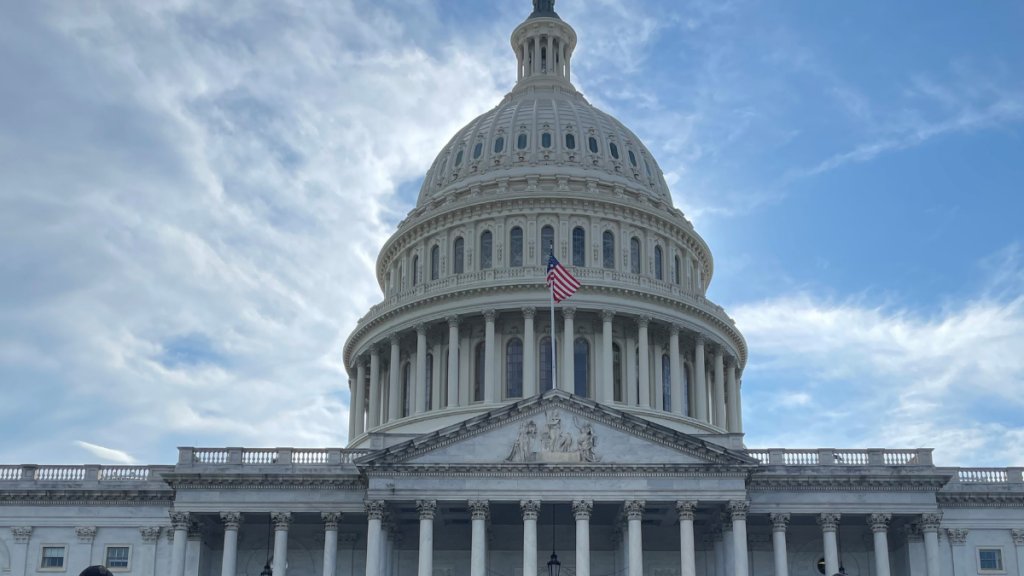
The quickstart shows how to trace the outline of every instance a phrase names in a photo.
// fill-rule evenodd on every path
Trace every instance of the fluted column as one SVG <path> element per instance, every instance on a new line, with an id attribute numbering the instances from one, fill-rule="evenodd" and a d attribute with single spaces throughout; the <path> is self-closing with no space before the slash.
<path id="1" fill-rule="evenodd" d="M 523 398 L 530 398 L 538 393 L 538 385 L 537 376 L 538 372 L 536 363 L 537 353 L 535 338 L 534 324 L 534 320 L 536 313 L 536 307 L 523 307 L 522 311 L 524 322 L 523 376 Z"/>
<path id="2" fill-rule="evenodd" d="M 324 523 L 324 535 L 323 576 L 335 576 L 337 564 L 338 542 L 338 525 L 342 515 L 340 512 L 322 512 L 321 517 Z"/>
<path id="3" fill-rule="evenodd" d="M 726 419 L 725 389 L 723 359 L 724 361 L 724 351 L 722 347 L 718 346 L 715 351 L 714 358 L 714 372 L 715 406 L 716 411 L 715 424 L 719 427 L 726 428 L 727 424 Z"/>
<path id="4" fill-rule="evenodd" d="M 723 567 L 722 576 L 733 576 L 735 572 L 735 539 L 731 515 L 727 510 L 722 515 L 721 522 L 723 533 Z"/>
<path id="5" fill-rule="evenodd" d="M 184 576 L 185 570 L 185 561 L 188 531 L 191 523 L 191 519 L 189 513 L 185 512 L 171 512 L 170 515 L 174 539 L 172 546 L 171 569 L 170 576 Z"/>
<path id="6" fill-rule="evenodd" d="M 484 402 L 488 404 L 494 403 L 496 398 L 495 365 L 495 321 L 498 313 L 495 310 L 484 310 L 485 326 L 485 351 L 484 374 Z"/>
<path id="7" fill-rule="evenodd" d="M 890 571 L 889 554 L 887 532 L 888 526 L 891 519 L 891 514 L 881 513 L 875 513 L 870 515 L 867 522 L 873 531 L 875 559 L 875 576 L 890 576 Z"/>
<path id="8" fill-rule="evenodd" d="M 469 506 L 471 514 L 472 528 L 470 576 L 485 576 L 486 566 L 486 520 L 489 513 L 489 505 L 487 501 L 470 501 Z"/>
<path id="9" fill-rule="evenodd" d="M 639 382 L 639 406 L 647 408 L 651 408 L 650 387 L 650 361 L 649 346 L 648 327 L 651 320 L 651 316 L 640 316 L 637 318 L 639 354 L 638 357 L 639 368 L 638 372 Z"/>
<path id="10" fill-rule="evenodd" d="M 523 561 L 522 576 L 537 576 L 537 522 L 541 504 L 540 500 L 521 500 L 520 505 L 524 526 L 523 555 Z"/>
<path id="11" fill-rule="evenodd" d="M 941 576 L 940 570 L 939 551 L 938 532 L 940 527 L 943 514 L 939 513 L 922 515 L 920 524 L 924 538 L 927 573 L 928 576 Z"/>
<path id="12" fill-rule="evenodd" d="M 600 382 L 600 389 L 597 395 L 596 400 L 610 405 L 614 401 L 613 344 L 613 319 L 616 313 L 611 310 L 602 310 L 601 315 L 603 324 L 602 335 L 602 366 Z"/>
<path id="13" fill-rule="evenodd" d="M 629 406 L 638 406 L 637 373 L 637 339 L 632 329 L 627 330 L 626 341 L 626 373 L 625 392 L 623 396 L 623 401 Z"/>
<path id="14" fill-rule="evenodd" d="M 590 519 L 593 507 L 593 501 L 589 500 L 577 500 L 573 502 L 572 508 L 576 524 L 576 576 L 590 576 Z"/>
<path id="15" fill-rule="evenodd" d="M 676 502 L 676 509 L 678 514 L 680 525 L 680 546 L 681 576 L 696 576 L 696 567 L 694 533 L 694 512 L 697 505 L 697 501 L 683 501 L 681 500 Z"/>
<path id="16" fill-rule="evenodd" d="M 670 335 L 669 348 L 671 380 L 671 404 L 670 409 L 672 413 L 681 414 L 685 412 L 684 402 L 685 396 L 682 390 L 682 374 L 680 358 L 679 339 L 679 335 L 681 328 L 679 325 L 673 324 L 670 328 Z"/>
<path id="17" fill-rule="evenodd" d="M 727 430 L 731 433 L 737 433 L 741 432 L 739 414 L 739 395 L 736 376 L 736 359 L 731 357 L 726 360 L 727 367 L 726 374 L 727 395 L 728 399 L 727 408 Z"/>
<path id="18" fill-rule="evenodd" d="M 570 393 L 574 393 L 575 380 L 574 375 L 574 318 L 576 311 L 576 307 L 562 307 L 562 313 L 564 321 L 563 344 L 563 352 L 561 389 Z"/>
<path id="19" fill-rule="evenodd" d="M 390 336 L 391 350 L 389 373 L 389 383 L 388 422 L 394 421 L 401 418 L 400 404 L 402 395 L 400 378 L 401 368 L 400 343 L 400 334 L 394 333 Z"/>
<path id="20" fill-rule="evenodd" d="M 286 576 L 287 564 L 288 535 L 290 526 L 292 522 L 292 515 L 288 512 L 271 512 L 271 520 L 274 524 L 274 553 L 272 570 L 275 576 Z"/>
<path id="21" fill-rule="evenodd" d="M 365 576 L 382 576 L 381 571 L 381 529 L 382 521 L 386 508 L 385 501 L 369 501 L 365 502 L 365 507 L 368 518 Z"/>
<path id="22" fill-rule="evenodd" d="M 416 378 L 414 394 L 411 400 L 414 410 L 410 410 L 410 415 L 424 413 L 427 409 L 427 404 L 429 400 L 427 397 L 427 366 L 426 362 L 427 350 L 427 327 L 425 323 L 421 323 L 416 326 L 417 342 L 416 371 Z"/>
<path id="23" fill-rule="evenodd" d="M 712 537 L 714 545 L 715 569 L 715 576 L 726 576 L 725 565 L 725 548 L 724 544 L 725 538 L 725 533 L 722 524 L 717 524 L 712 526 Z"/>
<path id="24" fill-rule="evenodd" d="M 632 500 L 625 503 L 625 511 L 627 515 L 629 527 L 629 557 L 628 576 L 643 576 L 643 556 L 642 535 L 641 531 L 642 527 L 642 519 L 645 508 L 645 501 Z"/>
<path id="25" fill-rule="evenodd" d="M 449 328 L 448 368 L 447 379 L 447 408 L 453 408 L 459 406 L 459 328 L 460 318 L 456 315 L 446 317 Z"/>
<path id="26" fill-rule="evenodd" d="M 534 60 L 532 68 L 533 68 L 533 74 L 538 75 L 541 73 L 541 55 L 540 36 L 536 36 L 534 39 Z"/>
<path id="27" fill-rule="evenodd" d="M 952 574 L 967 574 L 976 562 L 971 559 L 965 558 L 965 549 L 968 536 L 970 530 L 966 528 L 946 528 L 946 535 L 950 544 L 953 567 Z"/>
<path id="28" fill-rule="evenodd" d="M 743 501 L 731 501 L 728 506 L 733 522 L 734 552 L 734 576 L 748 576 L 749 572 L 748 549 L 746 524 L 746 520 L 750 505 L 750 501 L 741 500 Z"/>
<path id="29" fill-rule="evenodd" d="M 841 515 L 834 513 L 823 513 L 818 518 L 818 522 L 821 527 L 823 534 L 823 541 L 826 575 L 831 576 L 837 573 L 839 569 L 837 544 L 836 535 Z"/>
<path id="30" fill-rule="evenodd" d="M 1010 532 L 1015 545 L 1018 570 L 1019 576 L 1024 576 L 1024 528 L 1019 529 L 1011 529 Z"/>
<path id="31" fill-rule="evenodd" d="M 699 334 L 696 337 L 694 369 L 695 390 L 696 418 L 700 421 L 705 422 L 709 422 L 707 389 L 705 378 L 706 371 L 705 362 L 705 344 L 703 335 Z"/>
<path id="32" fill-rule="evenodd" d="M 436 501 L 432 500 L 419 500 L 417 503 L 417 509 L 419 513 L 420 527 L 419 537 L 418 576 L 432 576 L 433 572 L 433 528 L 434 518 L 436 511 Z"/>
<path id="33" fill-rule="evenodd" d="M 774 558 L 775 576 L 788 576 L 788 556 L 786 536 L 786 532 L 790 517 L 790 513 L 771 513 L 770 517 L 773 535 L 772 534 Z"/>
<path id="34" fill-rule="evenodd" d="M 353 396 L 354 398 L 354 406 L 350 406 L 350 418 L 353 423 L 352 429 L 353 433 L 349 440 L 364 433 L 365 429 L 366 405 L 366 367 L 365 358 L 357 358 L 357 373 Z"/>
<path id="35" fill-rule="evenodd" d="M 238 536 L 238 532 L 243 519 L 242 513 L 237 512 L 221 512 L 220 516 L 224 526 L 224 542 L 222 558 L 222 576 L 235 576 L 237 564 Z"/>
<path id="36" fill-rule="evenodd" d="M 370 350 L 370 404 L 368 412 L 368 420 L 367 431 L 375 428 L 379 426 L 381 422 L 381 400 L 382 394 L 380 378 L 380 349 L 375 345 Z"/>

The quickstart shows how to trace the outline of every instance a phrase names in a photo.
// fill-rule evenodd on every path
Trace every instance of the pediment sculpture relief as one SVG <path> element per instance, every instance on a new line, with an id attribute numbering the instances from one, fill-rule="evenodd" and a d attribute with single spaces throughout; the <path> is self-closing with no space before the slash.
<path id="1" fill-rule="evenodd" d="M 534 419 L 520 425 L 516 438 L 505 461 L 516 463 L 595 463 L 600 461 L 600 457 L 595 453 L 596 445 L 596 437 L 591 422 L 574 417 L 573 422 L 577 432 L 575 438 L 569 430 L 563 430 L 560 412 L 555 409 L 548 411 L 545 415 L 544 429 L 539 431 Z"/>

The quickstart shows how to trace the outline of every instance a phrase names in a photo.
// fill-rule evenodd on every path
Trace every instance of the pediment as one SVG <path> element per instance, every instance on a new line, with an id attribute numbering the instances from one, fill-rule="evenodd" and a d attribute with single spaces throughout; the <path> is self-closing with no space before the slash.
<path id="1" fill-rule="evenodd" d="M 449 427 L 365 456 L 356 462 L 359 466 L 402 465 L 418 466 L 503 465 L 514 466 L 557 465 L 617 466 L 696 465 L 756 466 L 758 462 L 745 455 L 597 403 L 556 389 L 541 395 L 506 406 Z"/>

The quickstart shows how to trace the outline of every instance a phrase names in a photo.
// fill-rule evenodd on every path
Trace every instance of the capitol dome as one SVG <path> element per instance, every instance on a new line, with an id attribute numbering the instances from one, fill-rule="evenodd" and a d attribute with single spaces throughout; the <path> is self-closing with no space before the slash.
<path id="1" fill-rule="evenodd" d="M 592 106 L 571 83 L 571 68 L 577 33 L 553 11 L 553 2 L 537 0 L 534 12 L 512 33 L 511 44 L 516 60 L 516 84 L 498 105 L 466 125 L 442 148 L 425 176 L 416 206 L 381 249 L 375 270 L 385 299 L 362 317 L 343 350 L 352 381 L 351 446 L 380 448 L 436 430 L 557 388 L 689 434 L 698 434 L 731 447 L 741 445 L 740 375 L 748 354 L 743 337 L 723 310 L 705 297 L 714 271 L 710 248 L 676 207 L 660 166 L 637 136 L 616 119 Z M 545 276 L 550 252 L 582 283 L 579 292 L 556 307 L 553 322 Z"/>

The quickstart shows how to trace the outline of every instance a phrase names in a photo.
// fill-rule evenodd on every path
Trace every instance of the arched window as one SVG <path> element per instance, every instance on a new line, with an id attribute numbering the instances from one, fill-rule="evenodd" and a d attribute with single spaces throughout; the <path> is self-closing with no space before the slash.
<path id="1" fill-rule="evenodd" d="M 572 134 L 566 134 L 565 140 L 566 142 L 566 148 L 573 151 L 576 147 L 575 136 Z"/>
<path id="2" fill-rule="evenodd" d="M 542 133 L 542 147 L 546 149 L 551 148 L 552 142 L 552 137 L 550 133 Z"/>
<path id="3" fill-rule="evenodd" d="M 403 278 L 402 272 L 403 272 L 401 264 L 396 267 L 396 285 L 395 283 L 396 290 L 401 290 L 403 286 L 402 282 Z"/>
<path id="4" fill-rule="evenodd" d="M 475 369 L 473 395 L 473 401 L 483 401 L 484 397 L 485 375 L 485 368 L 486 348 L 485 343 L 480 343 L 476 346 L 475 355 Z"/>
<path id="5" fill-rule="evenodd" d="M 644 162 L 646 170 L 646 173 L 649 178 L 653 176 L 652 175 L 651 169 L 647 160 L 645 158 Z"/>
<path id="6" fill-rule="evenodd" d="M 464 271 L 464 239 L 460 237 L 454 242 L 453 253 L 453 270 L 454 274 L 462 274 Z"/>
<path id="7" fill-rule="evenodd" d="M 613 359 L 613 399 L 617 402 L 624 402 L 624 394 L 622 388 L 622 365 L 621 348 L 617 343 L 613 343 L 612 349 Z"/>
<path id="8" fill-rule="evenodd" d="M 519 134 L 517 144 L 519 150 L 527 149 L 528 139 L 526 134 Z"/>
<path id="9" fill-rule="evenodd" d="M 457 154 L 455 163 L 455 167 L 459 167 L 462 163 L 464 151 L 460 150 Z"/>
<path id="10" fill-rule="evenodd" d="M 674 283 L 678 285 L 681 284 L 680 258 L 677 255 L 674 259 L 674 263 L 673 274 Z"/>
<path id="11" fill-rule="evenodd" d="M 411 365 L 407 363 L 404 367 L 402 375 L 402 406 L 401 411 L 402 417 L 408 417 L 410 414 L 410 395 Z"/>
<path id="12" fill-rule="evenodd" d="M 429 411 L 433 409 L 432 403 L 433 389 L 433 377 L 434 359 L 433 354 L 429 353 L 426 356 L 426 382 L 425 397 L 424 401 L 426 410 Z"/>
<path id="13" fill-rule="evenodd" d="M 495 142 L 494 149 L 495 154 L 502 152 L 504 147 L 504 137 L 498 137 Z"/>
<path id="14" fill-rule="evenodd" d="M 632 151 L 629 151 L 628 154 L 630 162 L 632 166 L 636 167 L 637 165 L 636 157 Z"/>
<path id="15" fill-rule="evenodd" d="M 585 266 L 585 232 L 583 228 L 578 227 L 573 230 L 572 238 L 573 240 L 572 249 L 573 247 L 572 258 L 573 266 Z"/>
<path id="16" fill-rule="evenodd" d="M 521 398 L 523 395 L 523 341 L 515 337 L 508 343 L 506 359 L 507 363 L 507 377 L 506 398 Z"/>
<path id="17" fill-rule="evenodd" d="M 439 277 L 439 247 L 435 245 L 431 251 L 431 267 L 430 276 L 431 280 L 437 280 Z"/>
<path id="18" fill-rule="evenodd" d="M 541 249 L 540 247 L 541 254 L 546 254 L 553 251 L 554 229 L 550 226 L 544 226 L 541 231 Z M 542 258 L 542 262 L 546 263 L 546 259 Z"/>
<path id="19" fill-rule="evenodd" d="M 540 360 L 539 365 L 539 380 L 541 393 L 552 389 L 553 384 L 552 379 L 552 342 L 550 337 L 546 337 L 540 340 L 539 356 Z"/>
<path id="20" fill-rule="evenodd" d="M 672 400 L 671 395 L 671 376 L 670 359 L 668 355 L 662 355 L 662 382 L 663 404 L 663 409 L 670 412 Z"/>
<path id="21" fill-rule="evenodd" d="M 481 234 L 480 241 L 480 263 L 481 269 L 490 269 L 493 264 L 493 236 L 490 231 L 486 231 Z"/>
<path id="22" fill-rule="evenodd" d="M 654 252 L 654 256 L 655 278 L 658 280 L 663 280 L 662 254 L 662 250 L 660 246 L 656 246 Z"/>
<path id="23" fill-rule="evenodd" d="M 474 148 L 473 157 L 474 159 L 478 159 L 482 154 L 483 144 L 481 143 L 477 143 Z"/>
<path id="24" fill-rule="evenodd" d="M 603 267 L 607 269 L 615 269 L 615 245 L 613 232 L 608 231 L 603 232 Z"/>
<path id="25" fill-rule="evenodd" d="M 634 274 L 639 274 L 641 270 L 640 260 L 641 256 L 641 246 L 638 238 L 635 237 L 631 239 L 630 246 L 630 256 L 631 272 Z"/>
<path id="26" fill-rule="evenodd" d="M 514 227 L 510 233 L 510 250 L 509 254 L 510 258 L 509 267 L 521 267 L 524 265 L 523 258 L 523 230 L 519 227 Z"/>
<path id="27" fill-rule="evenodd" d="M 597 139 L 593 137 L 589 137 L 589 148 L 592 153 L 598 153 L 599 149 Z"/>
<path id="28" fill-rule="evenodd" d="M 620 155 L 616 144 L 614 143 L 610 143 L 610 150 L 611 154 L 614 159 L 619 159 Z"/>
<path id="29" fill-rule="evenodd" d="M 419 261 L 418 255 L 413 257 L 411 275 L 412 273 L 412 286 L 416 286 L 418 284 L 419 270 Z"/>
<path id="30" fill-rule="evenodd" d="M 586 339 L 582 338 L 577 338 L 574 343 L 573 355 L 574 361 L 574 394 L 583 397 L 587 397 L 588 387 L 589 345 Z"/>

